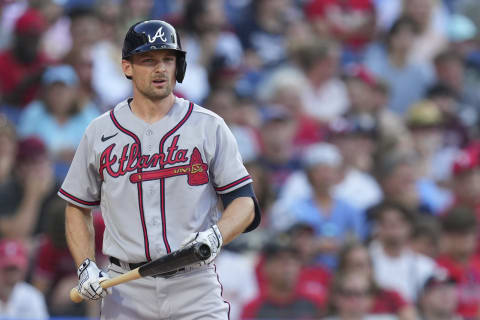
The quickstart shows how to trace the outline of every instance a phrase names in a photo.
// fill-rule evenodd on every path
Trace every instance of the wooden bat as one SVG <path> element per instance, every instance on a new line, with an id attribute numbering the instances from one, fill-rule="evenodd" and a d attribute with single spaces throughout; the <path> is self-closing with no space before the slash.
<path id="1" fill-rule="evenodd" d="M 211 254 L 210 248 L 208 245 L 201 243 L 197 243 L 192 246 L 187 247 L 176 251 L 145 264 L 117 277 L 105 280 L 100 284 L 103 289 L 106 289 L 119 284 L 144 277 L 156 275 L 161 275 L 191 264 L 208 259 Z M 70 299 L 77 304 L 83 300 L 83 296 L 79 293 L 77 288 L 72 288 L 70 292 Z"/>

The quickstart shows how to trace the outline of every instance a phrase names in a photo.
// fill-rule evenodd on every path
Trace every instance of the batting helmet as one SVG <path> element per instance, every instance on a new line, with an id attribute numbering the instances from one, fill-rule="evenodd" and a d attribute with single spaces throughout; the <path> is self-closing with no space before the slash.
<path id="1" fill-rule="evenodd" d="M 137 23 L 131 26 L 126 35 L 125 38 L 122 51 L 122 59 L 127 59 L 134 54 L 156 50 L 168 49 L 175 50 L 177 54 L 176 71 L 176 80 L 180 83 L 183 81 L 186 69 L 186 52 L 182 50 L 180 39 L 177 32 L 173 26 L 166 22 L 161 20 L 145 20 Z"/>

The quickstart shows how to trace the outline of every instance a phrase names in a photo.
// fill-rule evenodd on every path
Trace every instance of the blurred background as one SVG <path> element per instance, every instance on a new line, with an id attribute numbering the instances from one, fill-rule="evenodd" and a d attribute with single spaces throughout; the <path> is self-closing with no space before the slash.
<path id="1" fill-rule="evenodd" d="M 64 233 L 64 202 L 55 195 L 65 176 L 77 146 L 88 123 L 130 95 L 130 84 L 120 69 L 122 40 L 130 24 L 149 18 L 169 20 L 179 31 L 188 64 L 185 81 L 177 86 L 174 93 L 221 114 L 236 137 L 245 164 L 254 180 L 254 187 L 263 212 L 262 226 L 225 247 L 216 261 L 225 299 L 231 303 L 230 319 L 372 319 L 431 320 L 480 319 L 480 236 L 478 225 L 480 214 L 480 1 L 472 0 L 17 0 L 0 0 L 0 319 L 98 318 L 99 307 L 96 303 L 71 304 L 67 292 L 77 284 L 76 269 L 67 248 Z M 107 264 L 100 250 L 104 225 L 100 211 L 93 211 L 99 264 Z"/>

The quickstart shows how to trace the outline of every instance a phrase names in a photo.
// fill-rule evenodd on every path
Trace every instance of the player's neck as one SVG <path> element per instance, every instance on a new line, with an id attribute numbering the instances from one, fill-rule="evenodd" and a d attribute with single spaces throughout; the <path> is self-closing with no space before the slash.
<path id="1" fill-rule="evenodd" d="M 161 100 L 152 100 L 145 97 L 141 95 L 134 95 L 134 97 L 130 104 L 131 109 L 134 114 L 146 122 L 151 124 L 156 122 L 163 118 L 171 109 L 175 101 L 175 97 L 172 93 L 165 98 Z"/>

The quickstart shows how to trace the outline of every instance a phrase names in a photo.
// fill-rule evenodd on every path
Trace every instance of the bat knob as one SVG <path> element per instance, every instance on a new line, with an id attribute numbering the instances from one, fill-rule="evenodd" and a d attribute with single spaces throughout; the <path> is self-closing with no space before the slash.
<path id="1" fill-rule="evenodd" d="M 211 253 L 210 247 L 209 246 L 205 244 L 201 244 L 198 249 L 199 254 L 201 259 L 204 260 L 208 259 L 210 257 Z"/>
<path id="2" fill-rule="evenodd" d="M 71 301 L 75 303 L 79 303 L 79 302 L 83 301 L 83 298 L 78 291 L 77 288 L 72 288 L 70 292 L 70 297 Z"/>

